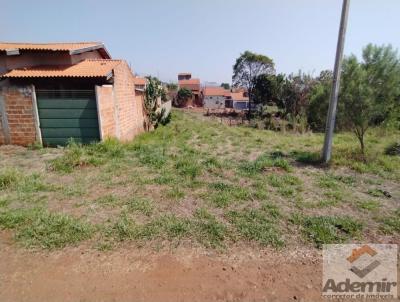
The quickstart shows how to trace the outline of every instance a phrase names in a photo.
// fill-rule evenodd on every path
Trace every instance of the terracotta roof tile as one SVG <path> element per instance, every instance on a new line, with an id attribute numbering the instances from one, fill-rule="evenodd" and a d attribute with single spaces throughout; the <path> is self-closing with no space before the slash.
<path id="1" fill-rule="evenodd" d="M 232 92 L 231 94 L 232 100 L 237 101 L 248 101 L 249 99 L 249 98 L 244 96 L 243 93 L 244 92 Z"/>
<path id="2" fill-rule="evenodd" d="M 73 65 L 40 66 L 31 67 L 27 68 L 17 69 L 12 70 L 1 76 L 4 77 L 15 78 L 38 77 L 104 77 L 108 76 L 115 67 L 123 61 L 121 60 L 98 59 L 96 60 L 85 60 Z"/>
<path id="3" fill-rule="evenodd" d="M 195 91 L 199 91 L 200 89 L 200 80 L 198 79 L 191 79 L 187 80 L 179 80 L 178 83 L 180 88 L 186 88 L 192 90 L 192 92 Z"/>
<path id="4" fill-rule="evenodd" d="M 0 42 L 0 50 L 4 51 L 12 49 L 33 50 L 39 50 L 62 51 L 68 51 L 80 49 L 89 47 L 98 46 L 103 46 L 102 42 L 88 42 L 66 43 L 18 43 Z"/>
<path id="5" fill-rule="evenodd" d="M 177 81 L 179 82 L 179 85 L 188 85 L 186 84 L 193 85 L 200 85 L 200 80 L 198 79 L 189 79 L 187 80 L 181 80 Z"/>
<path id="6" fill-rule="evenodd" d="M 147 79 L 145 78 L 139 77 L 135 77 L 134 80 L 135 85 L 146 85 L 147 81 Z"/>
<path id="7" fill-rule="evenodd" d="M 225 89 L 222 87 L 205 87 L 203 90 L 203 94 L 206 96 L 228 96 L 230 95 L 230 91 Z"/>

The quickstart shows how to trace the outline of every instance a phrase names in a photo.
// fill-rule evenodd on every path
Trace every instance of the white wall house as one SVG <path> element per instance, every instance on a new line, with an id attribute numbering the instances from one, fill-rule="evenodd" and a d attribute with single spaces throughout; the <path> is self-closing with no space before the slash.
<path id="1" fill-rule="evenodd" d="M 221 87 L 205 87 L 202 92 L 203 96 L 203 107 L 207 109 L 224 109 L 225 107 L 225 103 L 227 98 L 230 97 L 230 91 L 225 89 Z"/>
<path id="2" fill-rule="evenodd" d="M 233 92 L 231 93 L 232 101 L 232 105 L 233 109 L 238 110 L 248 110 L 249 108 L 249 98 L 245 96 L 243 92 Z"/>

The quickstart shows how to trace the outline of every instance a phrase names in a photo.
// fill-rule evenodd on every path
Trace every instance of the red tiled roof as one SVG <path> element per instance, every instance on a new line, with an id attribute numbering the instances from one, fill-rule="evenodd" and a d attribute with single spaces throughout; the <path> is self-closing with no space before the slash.
<path id="1" fill-rule="evenodd" d="M 26 68 L 16 69 L 10 71 L 1 77 L 15 78 L 38 77 L 103 77 L 107 77 L 112 71 L 116 66 L 122 62 L 122 60 L 100 59 L 95 60 L 84 60 L 74 65 L 67 65 L 45 66 L 38 66 Z"/>
<path id="2" fill-rule="evenodd" d="M 193 93 L 193 90 L 198 91 L 200 90 L 200 80 L 198 79 L 190 79 L 188 80 L 179 80 L 178 83 L 180 88 L 186 88 L 192 90 Z"/>
<path id="3" fill-rule="evenodd" d="M 146 85 L 147 81 L 147 79 L 146 78 L 136 77 L 134 79 L 134 84 L 137 85 Z"/>
<path id="4" fill-rule="evenodd" d="M 65 43 L 20 43 L 4 42 L 0 42 L 0 51 L 7 51 L 7 52 L 16 50 L 40 51 L 69 51 L 70 55 L 72 55 L 94 50 L 98 50 L 104 59 L 111 59 L 110 55 L 106 49 L 103 43 L 99 42 L 87 42 Z"/>
<path id="5" fill-rule="evenodd" d="M 233 101 L 249 101 L 249 98 L 244 96 L 243 93 L 244 92 L 232 92 L 231 95 Z"/>
<path id="6" fill-rule="evenodd" d="M 230 91 L 225 89 L 222 87 L 205 87 L 203 90 L 203 94 L 206 96 L 230 96 Z"/>
<path id="7" fill-rule="evenodd" d="M 62 51 L 68 51 L 80 49 L 89 47 L 98 46 L 103 46 L 102 42 L 88 42 L 66 43 L 18 43 L 0 42 L 0 50 L 9 50 L 13 49 L 32 50 L 39 50 Z"/>
<path id="8" fill-rule="evenodd" d="M 188 85 L 186 84 L 193 85 L 200 85 L 200 80 L 198 79 L 189 79 L 187 80 L 179 80 L 179 85 Z"/>

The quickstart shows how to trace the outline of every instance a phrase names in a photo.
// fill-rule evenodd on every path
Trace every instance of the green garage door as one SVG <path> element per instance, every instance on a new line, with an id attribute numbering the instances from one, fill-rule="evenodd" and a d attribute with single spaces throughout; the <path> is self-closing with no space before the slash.
<path id="1" fill-rule="evenodd" d="M 39 117 L 43 144 L 47 146 L 66 145 L 71 138 L 80 143 L 89 143 L 95 141 L 99 141 L 99 130 L 95 92 L 92 90 L 37 90 L 36 94 Z"/>

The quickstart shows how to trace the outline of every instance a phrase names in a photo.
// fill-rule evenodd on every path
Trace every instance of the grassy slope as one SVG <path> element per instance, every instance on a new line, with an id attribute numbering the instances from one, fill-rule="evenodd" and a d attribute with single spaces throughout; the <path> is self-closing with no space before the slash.
<path id="1" fill-rule="evenodd" d="M 384 147 L 398 137 L 400 133 L 388 133 L 378 129 L 372 131 L 368 139 L 368 162 L 357 159 L 357 142 L 351 134 L 336 134 L 333 165 L 330 169 L 304 164 L 312 162 L 319 152 L 323 137 L 318 134 L 303 134 L 281 133 L 247 128 L 226 126 L 197 115 L 175 111 L 172 123 L 153 132 L 141 135 L 130 144 L 122 144 L 112 141 L 86 147 L 72 146 L 54 160 L 46 159 L 50 149 L 36 150 L 25 150 L 12 157 L 13 161 L 2 160 L 1 165 L 18 166 L 0 170 L 0 227 L 13 231 L 16 240 L 26 246 L 49 248 L 59 248 L 86 240 L 98 249 L 108 249 L 123 241 L 159 246 L 166 242 L 199 245 L 212 248 L 222 248 L 245 243 L 278 247 L 305 245 L 320 247 L 324 243 L 334 243 L 350 241 L 398 241 L 400 237 L 400 211 L 396 210 L 400 201 L 400 161 L 398 157 L 382 155 Z M 33 168 L 22 165 L 19 157 L 35 160 L 44 164 Z M 390 192 L 391 198 L 385 196 L 384 191 Z"/>

